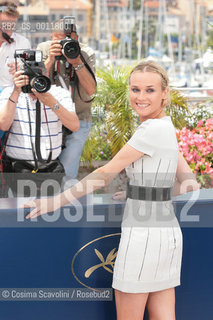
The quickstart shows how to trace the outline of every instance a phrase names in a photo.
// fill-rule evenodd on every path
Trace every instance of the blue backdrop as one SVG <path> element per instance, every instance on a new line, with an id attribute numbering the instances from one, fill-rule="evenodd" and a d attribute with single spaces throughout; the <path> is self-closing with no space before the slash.
<path id="1" fill-rule="evenodd" d="M 95 288 L 110 288 L 112 279 L 111 266 L 106 264 L 108 271 L 102 266 L 96 268 L 86 279 L 85 272 L 101 263 L 98 251 L 106 259 L 111 251 L 112 263 L 114 259 L 112 254 L 116 252 L 119 241 L 119 227 L 106 227 L 99 225 L 99 227 L 80 227 L 74 228 L 61 217 L 55 222 L 50 224 L 40 218 L 36 224 L 29 221 L 17 222 L 15 199 L 1 201 L 0 218 L 1 223 L 0 242 L 0 278 L 1 288 L 84 288 L 85 286 Z M 184 241 L 184 246 L 182 272 L 182 285 L 176 289 L 176 314 L 178 320 L 212 320 L 212 314 L 213 278 L 212 274 L 213 266 L 212 244 L 213 240 L 213 233 L 211 228 L 213 224 L 212 212 L 213 204 L 212 191 L 202 192 L 202 198 L 197 200 L 191 208 L 189 214 L 201 214 L 203 226 L 197 223 L 197 227 L 185 224 L 182 229 Z M 114 301 L 20 301 L 8 301 L 0 301 L 0 320 L 71 320 L 83 319 L 102 320 L 116 320 Z M 113 206 L 120 213 L 123 209 L 124 203 L 114 203 L 108 199 L 101 205 L 95 205 L 95 212 L 101 214 Z M 186 203 L 186 199 L 178 198 L 175 202 L 175 206 L 178 216 Z M 86 205 L 83 210 L 87 210 Z"/>

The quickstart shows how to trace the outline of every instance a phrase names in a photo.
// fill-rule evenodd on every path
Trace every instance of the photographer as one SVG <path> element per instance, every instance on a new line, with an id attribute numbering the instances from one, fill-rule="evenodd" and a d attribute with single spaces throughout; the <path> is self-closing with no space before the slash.
<path id="1" fill-rule="evenodd" d="M 31 46 L 29 40 L 23 36 L 14 32 L 15 26 L 17 22 L 19 15 L 17 8 L 17 1 L 13 0 L 6 1 L 0 0 L 0 62 L 1 60 L 0 68 L 0 72 L 1 76 L 0 81 L 0 87 L 4 88 L 13 84 L 13 75 L 15 71 L 14 64 L 14 54 L 16 49 L 29 49 Z"/>
<path id="2" fill-rule="evenodd" d="M 64 170 L 59 161 L 58 157 L 61 152 L 62 136 L 62 124 L 70 130 L 75 131 L 79 130 L 79 121 L 75 109 L 68 91 L 60 87 L 52 85 L 48 92 L 46 92 L 48 88 L 47 78 L 40 75 L 36 78 L 29 76 L 33 71 L 36 75 L 38 67 L 34 67 L 34 63 L 28 64 L 25 62 L 25 68 L 16 72 L 14 76 L 14 85 L 4 89 L 0 97 L 0 130 L 10 130 L 6 146 L 6 172 L 11 172 L 16 174 L 29 172 L 30 177 L 34 176 L 39 179 L 39 173 L 49 173 L 51 178 L 53 173 L 59 173 L 63 175 Z M 34 50 L 23 52 L 23 57 L 30 56 L 30 60 L 35 53 Z M 12 185 L 13 192 L 17 195 L 16 186 Z M 43 178 L 38 183 L 37 187 L 39 190 Z M 41 68 L 41 64 L 35 63 L 37 65 Z"/>
<path id="3" fill-rule="evenodd" d="M 60 159 L 64 166 L 66 175 L 66 180 L 73 179 L 77 177 L 80 158 L 85 143 L 88 137 L 91 125 L 91 107 L 92 101 L 91 96 L 96 92 L 95 67 L 95 55 L 92 49 L 85 45 L 78 42 L 78 36 L 73 16 L 57 21 L 55 24 L 55 29 L 51 35 L 52 41 L 44 42 L 38 45 L 38 49 L 43 52 L 43 60 L 52 83 L 65 88 L 69 90 L 76 107 L 76 112 L 80 121 L 80 127 L 79 131 L 66 134 L 65 141 L 65 147 L 60 155 Z M 66 48 L 61 43 L 69 42 L 71 40 L 72 42 L 73 50 L 69 50 L 72 52 L 77 53 L 75 58 L 71 58 L 66 55 Z M 64 23 L 65 29 L 61 28 L 61 23 Z M 80 48 L 76 47 L 76 41 Z"/>

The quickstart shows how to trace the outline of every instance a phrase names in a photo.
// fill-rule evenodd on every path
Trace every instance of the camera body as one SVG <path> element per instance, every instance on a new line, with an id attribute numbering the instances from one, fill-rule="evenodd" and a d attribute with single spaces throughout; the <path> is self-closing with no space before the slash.
<path id="1" fill-rule="evenodd" d="M 51 85 L 50 79 L 43 75 L 42 74 L 42 68 L 43 64 L 42 59 L 42 52 L 39 50 L 32 50 L 18 49 L 20 50 L 15 50 L 15 52 L 14 56 L 16 60 L 16 66 L 17 64 L 17 57 L 18 59 L 19 57 L 23 64 L 23 68 L 24 74 L 28 76 L 29 78 L 29 85 L 26 85 L 22 87 L 22 92 L 25 93 L 32 93 L 31 89 L 34 88 L 37 92 L 41 93 L 45 93 L 46 92 L 50 89 Z"/>
<path id="2" fill-rule="evenodd" d="M 77 58 L 80 53 L 80 47 L 78 41 L 71 38 L 72 37 L 66 36 L 66 38 L 60 41 L 61 46 L 62 44 L 62 49 L 64 49 L 64 52 L 67 58 L 72 59 L 73 59 Z M 56 60 L 65 60 L 67 59 L 63 56 L 65 55 L 60 55 L 62 56 L 56 56 Z"/>
<path id="3" fill-rule="evenodd" d="M 63 18 L 63 24 L 64 32 L 66 35 L 65 39 L 61 40 L 60 43 L 65 54 L 67 58 L 72 59 L 74 59 L 78 57 L 80 53 L 80 46 L 78 41 L 73 39 L 72 40 L 71 33 L 73 32 L 77 33 L 76 32 L 75 18 L 72 16 L 67 16 Z M 61 56 L 56 56 L 56 60 L 66 60 L 65 56 L 63 55 L 59 55 Z"/>

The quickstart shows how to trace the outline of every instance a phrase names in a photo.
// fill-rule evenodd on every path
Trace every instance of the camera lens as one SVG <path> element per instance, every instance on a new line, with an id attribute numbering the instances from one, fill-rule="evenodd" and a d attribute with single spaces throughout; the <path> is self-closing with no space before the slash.
<path id="1" fill-rule="evenodd" d="M 51 85 L 50 79 L 45 76 L 41 75 L 42 76 L 37 76 L 32 79 L 30 83 L 30 84 L 36 91 L 40 93 L 44 93 L 48 91 L 50 89 Z"/>
<path id="2" fill-rule="evenodd" d="M 72 41 L 67 41 L 64 45 L 64 52 L 67 57 L 71 59 L 73 59 L 77 58 L 80 53 L 80 48 L 78 42 L 74 40 L 70 40 Z"/>

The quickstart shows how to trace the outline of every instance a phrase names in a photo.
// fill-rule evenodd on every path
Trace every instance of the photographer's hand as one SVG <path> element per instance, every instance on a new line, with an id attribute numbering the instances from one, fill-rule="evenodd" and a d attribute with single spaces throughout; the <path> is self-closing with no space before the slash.
<path id="1" fill-rule="evenodd" d="M 44 93 L 38 93 L 36 90 L 32 89 L 32 91 L 37 98 L 45 105 L 50 107 L 56 114 L 61 121 L 63 125 L 72 131 L 76 131 L 79 130 L 80 124 L 78 117 L 77 117 L 76 113 L 73 112 L 68 110 L 61 105 L 60 103 L 59 108 L 60 109 L 54 110 L 54 108 L 55 104 L 59 102 L 48 92 Z"/>
<path id="2" fill-rule="evenodd" d="M 14 91 L 20 94 L 21 90 L 22 87 L 29 84 L 29 79 L 27 75 L 24 75 L 22 70 L 18 70 L 20 71 L 15 72 L 14 77 Z"/>
<path id="3" fill-rule="evenodd" d="M 59 40 L 53 40 L 50 45 L 49 52 L 49 56 L 51 60 L 55 60 L 56 55 L 57 56 L 60 56 L 62 53 L 62 47 Z"/>
<path id="4" fill-rule="evenodd" d="M 76 58 L 75 59 L 71 59 L 67 57 L 64 53 L 64 50 L 62 50 L 62 52 L 66 59 L 69 63 L 70 64 L 72 64 L 74 68 L 77 67 L 77 66 L 82 64 L 82 61 L 80 55 Z"/>
<path id="5" fill-rule="evenodd" d="M 44 62 L 47 72 L 48 76 L 49 74 L 49 72 L 52 65 L 55 61 L 55 57 L 58 56 L 60 56 L 62 53 L 62 47 L 59 40 L 53 40 L 50 45 L 49 51 L 49 55 L 45 62 Z"/>
<path id="6" fill-rule="evenodd" d="M 95 93 L 96 89 L 96 83 L 94 79 L 91 74 L 85 66 L 82 60 L 80 54 L 77 58 L 73 59 L 69 59 L 64 53 L 64 50 L 62 50 L 62 54 L 66 57 L 67 61 L 75 68 L 78 66 L 80 66 L 81 67 L 77 70 L 75 69 L 77 75 L 80 83 L 83 88 L 88 95 L 91 96 Z"/>
<path id="7" fill-rule="evenodd" d="M 7 64 L 9 71 L 10 74 L 13 75 L 15 74 L 16 70 L 15 62 L 12 62 Z"/>
<path id="8" fill-rule="evenodd" d="M 0 116 L 0 130 L 7 131 L 11 126 L 13 122 L 16 110 L 16 107 L 20 93 L 21 93 L 21 87 L 29 83 L 29 80 L 27 76 L 23 74 L 23 71 L 16 71 L 14 75 L 14 88 L 4 107 L 2 109 L 1 107 Z"/>
<path id="9" fill-rule="evenodd" d="M 35 89 L 31 89 L 31 90 L 36 97 L 37 97 L 39 101 L 43 103 L 45 105 L 51 107 L 55 104 L 57 103 L 57 101 L 49 92 L 41 93 L 37 92 Z"/>

